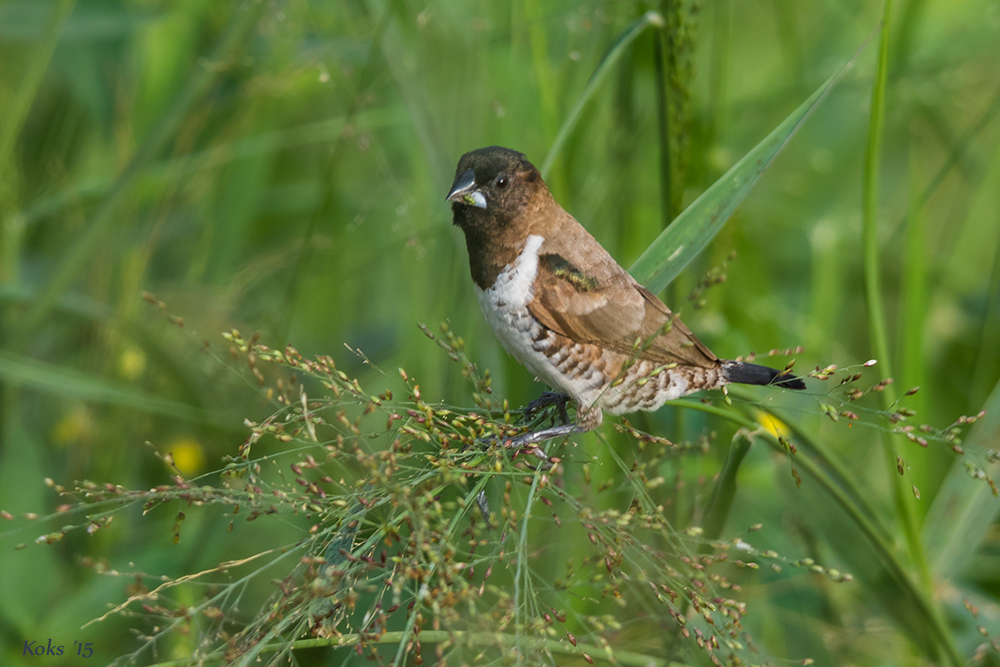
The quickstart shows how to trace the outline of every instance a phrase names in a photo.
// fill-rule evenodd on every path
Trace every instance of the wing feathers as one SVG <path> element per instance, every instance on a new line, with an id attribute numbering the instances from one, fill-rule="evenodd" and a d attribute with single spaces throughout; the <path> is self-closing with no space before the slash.
<path id="1" fill-rule="evenodd" d="M 576 342 L 593 344 L 623 354 L 662 363 L 679 363 L 707 368 L 717 366 L 717 358 L 656 296 L 640 285 L 596 243 L 579 244 L 564 230 L 543 242 L 540 249 L 538 274 L 534 283 L 534 298 L 529 305 L 529 310 L 545 327 Z M 583 245 L 593 254 L 594 247 L 601 249 L 597 257 L 580 257 L 576 249 Z M 592 240 L 586 230 L 575 224 L 577 229 Z M 641 341 L 639 350 L 635 346 L 637 339 Z"/>

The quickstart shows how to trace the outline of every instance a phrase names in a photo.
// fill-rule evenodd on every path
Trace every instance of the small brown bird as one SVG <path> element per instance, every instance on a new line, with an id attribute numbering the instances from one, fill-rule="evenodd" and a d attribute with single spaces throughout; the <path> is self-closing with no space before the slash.
<path id="1" fill-rule="evenodd" d="M 586 230 L 553 199 L 538 170 L 519 152 L 495 146 L 468 152 L 459 160 L 454 183 L 446 199 L 452 202 L 453 221 L 465 234 L 472 276 L 484 316 L 504 348 L 537 377 L 577 402 L 577 422 L 525 434 L 508 443 L 517 448 L 556 437 L 593 430 L 602 423 L 602 410 L 613 414 L 657 410 L 665 401 L 704 389 L 715 389 L 730 383 L 780 386 L 792 389 L 806 389 L 803 381 L 768 367 L 717 358 L 655 295 L 634 280 Z"/>

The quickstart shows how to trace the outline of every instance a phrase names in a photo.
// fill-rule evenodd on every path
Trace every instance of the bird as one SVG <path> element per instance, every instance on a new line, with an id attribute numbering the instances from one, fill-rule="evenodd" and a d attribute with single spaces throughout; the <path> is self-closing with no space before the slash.
<path id="1" fill-rule="evenodd" d="M 498 145 L 466 152 L 458 162 L 455 178 L 445 200 L 452 203 L 453 223 L 464 233 L 472 278 L 483 315 L 501 345 L 529 371 L 556 391 L 543 394 L 540 404 L 558 403 L 567 397 L 576 404 L 576 421 L 524 434 L 508 441 L 506 446 L 524 448 L 554 438 L 590 431 L 600 426 L 605 412 L 614 415 L 659 409 L 665 402 L 700 390 L 717 389 L 731 383 L 769 385 L 798 390 L 807 388 L 802 379 L 766 366 L 719 358 L 655 295 L 636 281 L 571 214 L 555 201 L 537 168 L 521 153 Z"/>

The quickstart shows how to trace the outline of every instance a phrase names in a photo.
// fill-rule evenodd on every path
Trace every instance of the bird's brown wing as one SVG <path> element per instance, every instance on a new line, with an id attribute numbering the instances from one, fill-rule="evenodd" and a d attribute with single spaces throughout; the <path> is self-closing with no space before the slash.
<path id="1" fill-rule="evenodd" d="M 656 296 L 640 285 L 574 220 L 566 214 L 573 225 L 567 224 L 542 244 L 539 251 L 538 273 L 534 283 L 534 298 L 529 305 L 530 312 L 546 327 L 576 342 L 591 343 L 627 355 L 662 363 L 677 363 L 708 368 L 717 365 L 717 358 Z"/>

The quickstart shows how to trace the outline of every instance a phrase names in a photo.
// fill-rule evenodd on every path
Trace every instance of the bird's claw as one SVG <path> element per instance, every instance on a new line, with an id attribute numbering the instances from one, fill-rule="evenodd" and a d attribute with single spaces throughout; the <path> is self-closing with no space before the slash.
<path id="1" fill-rule="evenodd" d="M 489 526 L 490 520 L 490 510 L 487 496 L 485 490 L 481 490 L 477 495 L 476 500 L 485 523 Z"/>
<path id="2" fill-rule="evenodd" d="M 515 450 L 510 460 L 514 460 L 521 454 L 529 454 L 541 460 L 541 467 L 545 470 L 551 469 L 555 464 L 559 463 L 561 459 L 547 455 L 536 443 L 549 438 L 536 439 L 539 432 L 530 432 L 513 437 L 493 436 L 479 439 L 478 442 L 485 447 L 494 442 L 498 442 L 506 449 Z"/>
<path id="3" fill-rule="evenodd" d="M 524 411 L 525 421 L 530 421 L 535 413 L 539 410 L 553 405 L 557 407 L 557 413 L 563 425 L 569 424 L 569 417 L 566 407 L 568 402 L 572 400 L 567 394 L 560 392 L 546 391 L 537 398 L 528 403 Z"/>
<path id="4" fill-rule="evenodd" d="M 505 447 L 515 449 L 514 453 L 510 460 L 514 461 L 521 454 L 530 454 L 540 459 L 539 467 L 543 470 L 550 470 L 562 460 L 557 457 L 552 457 L 547 455 L 541 448 L 534 444 L 526 446 L 520 447 L 514 444 L 512 440 L 504 443 Z M 529 468 L 534 469 L 532 466 L 528 465 Z"/>

